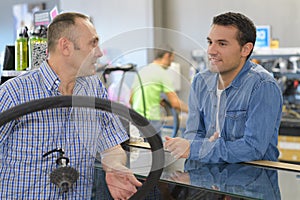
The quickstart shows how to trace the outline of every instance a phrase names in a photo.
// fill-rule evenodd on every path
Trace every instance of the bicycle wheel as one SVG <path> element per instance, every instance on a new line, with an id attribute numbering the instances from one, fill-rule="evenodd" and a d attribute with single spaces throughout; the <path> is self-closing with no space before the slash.
<path id="1" fill-rule="evenodd" d="M 132 109 L 126 107 L 121 104 L 104 99 L 97 98 L 93 97 L 81 96 L 57 96 L 41 99 L 35 100 L 18 105 L 5 111 L 0 114 L 0 126 L 1 126 L 10 121 L 17 118 L 30 113 L 47 109 L 55 108 L 70 107 L 82 107 L 98 109 L 108 112 L 113 113 L 128 120 L 134 124 L 144 135 L 147 139 L 151 147 L 152 155 L 152 164 L 151 169 L 146 180 L 143 185 L 130 199 L 136 200 L 143 199 L 147 195 L 148 191 L 152 189 L 157 183 L 162 173 L 164 165 L 164 152 L 161 138 L 155 134 L 155 130 L 149 123 L 146 119 Z"/>

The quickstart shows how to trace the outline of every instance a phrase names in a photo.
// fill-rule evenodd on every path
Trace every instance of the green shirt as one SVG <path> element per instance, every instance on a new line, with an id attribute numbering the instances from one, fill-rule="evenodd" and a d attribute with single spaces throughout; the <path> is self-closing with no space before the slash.
<path id="1" fill-rule="evenodd" d="M 139 73 L 142 82 L 142 86 L 144 91 L 144 96 L 146 111 L 146 118 L 150 120 L 160 120 L 161 118 L 160 104 L 161 98 L 161 94 L 164 93 L 172 92 L 174 91 L 171 80 L 170 80 L 168 72 L 164 68 L 157 64 L 151 63 L 140 70 Z M 141 86 L 137 76 L 133 82 L 132 89 L 132 108 L 140 114 L 144 116 L 143 96 Z"/>

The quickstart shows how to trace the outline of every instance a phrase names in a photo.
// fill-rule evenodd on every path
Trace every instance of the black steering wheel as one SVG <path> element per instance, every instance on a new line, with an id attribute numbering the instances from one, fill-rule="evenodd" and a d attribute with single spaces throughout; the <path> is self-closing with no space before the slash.
<path id="1" fill-rule="evenodd" d="M 24 103 L 11 108 L 5 111 L 0 114 L 0 126 L 12 120 L 27 114 L 38 111 L 47 109 L 65 107 L 85 107 L 99 109 L 115 114 L 128 120 L 140 130 L 144 135 L 149 143 L 151 147 L 152 155 L 152 164 L 151 169 L 146 180 L 143 184 L 143 186 L 129 199 L 133 200 L 137 200 L 144 199 L 148 193 L 157 183 L 163 171 L 164 165 L 164 153 L 163 146 L 161 138 L 157 135 L 155 130 L 145 118 L 133 110 L 119 103 L 113 102 L 109 100 L 94 97 L 82 96 L 57 96 L 41 99 L 35 100 Z"/>

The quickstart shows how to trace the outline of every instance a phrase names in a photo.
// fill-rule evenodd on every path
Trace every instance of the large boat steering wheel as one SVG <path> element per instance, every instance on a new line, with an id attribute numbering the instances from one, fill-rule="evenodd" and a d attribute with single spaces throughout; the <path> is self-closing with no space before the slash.
<path id="1" fill-rule="evenodd" d="M 148 120 L 133 110 L 119 103 L 113 102 L 109 100 L 105 99 L 98 98 L 85 96 L 57 96 L 41 99 L 35 100 L 24 103 L 11 108 L 5 111 L 0 114 L 0 126 L 1 126 L 10 121 L 17 118 L 30 113 L 47 109 L 55 108 L 68 107 L 85 107 L 99 109 L 115 114 L 128 120 L 140 130 L 144 135 L 149 143 L 151 147 L 152 155 L 152 164 L 151 169 L 146 180 L 143 184 L 143 186 L 129 199 L 133 200 L 137 200 L 144 199 L 148 193 L 157 183 L 162 173 L 164 165 L 164 153 L 162 141 L 160 137 L 156 133 L 155 129 L 149 124 Z"/>

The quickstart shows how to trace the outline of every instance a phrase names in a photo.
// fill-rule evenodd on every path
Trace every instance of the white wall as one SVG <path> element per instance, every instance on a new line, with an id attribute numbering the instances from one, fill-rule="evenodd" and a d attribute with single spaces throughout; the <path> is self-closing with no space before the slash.
<path id="1" fill-rule="evenodd" d="M 147 48 L 153 46 L 153 35 L 152 30 L 148 28 L 153 26 L 153 9 L 152 0 L 132 0 L 128 1 L 112 0 L 89 0 L 88 2 L 84 0 L 61 0 L 60 6 L 62 11 L 77 11 L 82 12 L 92 17 L 95 26 L 100 37 L 100 45 L 106 56 L 101 59 L 101 62 L 112 62 L 112 64 L 125 64 L 129 62 L 132 62 L 139 65 L 144 65 L 148 62 L 147 57 Z"/>
<path id="2" fill-rule="evenodd" d="M 199 0 L 165 0 L 165 6 L 166 10 L 165 13 L 167 28 L 175 29 L 188 35 L 193 38 L 201 44 L 205 46 L 207 33 L 213 16 L 223 12 L 232 11 L 242 12 L 243 13 L 253 20 L 256 25 L 271 25 L 272 31 L 272 36 L 279 39 L 282 47 L 300 47 L 300 28 L 299 30 L 300 22 L 300 0 L 253 0 L 249 1 L 233 0 L 213 0 L 209 1 Z"/>

